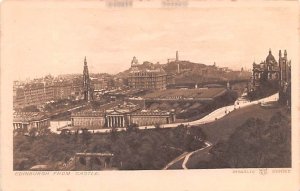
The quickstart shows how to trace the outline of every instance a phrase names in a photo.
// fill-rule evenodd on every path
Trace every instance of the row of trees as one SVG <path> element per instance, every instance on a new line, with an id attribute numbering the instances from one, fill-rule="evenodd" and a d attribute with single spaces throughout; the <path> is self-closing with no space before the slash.
<path id="1" fill-rule="evenodd" d="M 259 81 L 260 85 L 258 88 L 253 91 L 248 92 L 248 97 L 251 101 L 259 99 L 265 97 L 269 96 L 279 91 L 279 82 L 276 80 L 268 80 L 267 77 L 267 73 L 264 73 L 260 79 Z"/>
<path id="2" fill-rule="evenodd" d="M 53 170 L 58 170 L 56 166 L 67 162 L 77 152 L 109 152 L 114 154 L 113 162 L 113 166 L 119 169 L 134 170 L 161 169 L 170 161 L 185 151 L 192 151 L 203 147 L 206 137 L 201 128 L 197 127 L 188 127 L 181 125 L 173 129 L 164 129 L 157 127 L 156 129 L 142 130 L 137 129 L 135 126 L 129 127 L 125 130 L 121 132 L 112 131 L 106 134 L 93 134 L 84 130 L 81 134 L 76 133 L 72 134 L 64 133 L 60 135 L 52 134 L 37 136 L 25 136 L 19 135 L 14 137 L 14 170 L 25 170 L 36 164 L 47 164 L 51 166 Z"/>
<path id="3" fill-rule="evenodd" d="M 278 112 L 268 122 L 258 118 L 251 118 L 238 128 L 236 130 L 227 141 L 222 141 L 216 144 L 211 150 L 212 160 L 204 165 L 199 163 L 197 167 L 206 168 L 275 168 L 284 168 L 291 167 L 291 127 L 290 118 Z"/>

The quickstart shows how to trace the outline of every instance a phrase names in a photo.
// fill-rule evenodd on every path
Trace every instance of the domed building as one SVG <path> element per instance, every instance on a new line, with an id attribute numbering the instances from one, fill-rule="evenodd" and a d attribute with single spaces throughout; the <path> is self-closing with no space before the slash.
<path id="1" fill-rule="evenodd" d="M 287 52 L 285 49 L 284 54 L 283 58 L 282 55 L 281 50 L 279 50 L 279 58 L 278 63 L 275 58 L 272 54 L 271 49 L 270 49 L 265 61 L 263 61 L 259 64 L 253 63 L 252 85 L 252 90 L 254 90 L 260 87 L 262 82 L 265 81 L 272 81 L 276 84 L 278 84 L 278 87 L 282 87 L 286 82 L 290 81 L 290 73 L 291 61 L 287 61 Z"/>
<path id="2" fill-rule="evenodd" d="M 133 56 L 133 59 L 131 63 L 131 67 L 129 71 L 128 80 L 128 84 L 130 88 L 137 89 L 144 89 L 159 90 L 166 89 L 167 81 L 167 74 L 159 63 L 155 64 L 148 62 L 144 62 L 143 64 L 139 64 L 137 58 Z"/>
<path id="3" fill-rule="evenodd" d="M 273 57 L 272 53 L 270 48 L 268 56 L 266 58 L 266 63 L 269 64 L 276 65 L 277 63 L 274 56 Z"/>

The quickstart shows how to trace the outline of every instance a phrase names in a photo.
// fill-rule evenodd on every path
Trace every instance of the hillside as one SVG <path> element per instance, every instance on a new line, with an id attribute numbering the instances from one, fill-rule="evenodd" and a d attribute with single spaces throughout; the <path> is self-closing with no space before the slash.
<path id="1" fill-rule="evenodd" d="M 182 84 L 210 82 L 210 83 L 214 82 L 223 81 L 234 80 L 249 79 L 252 73 L 245 71 L 234 71 L 227 68 L 223 68 L 212 65 L 207 65 L 200 63 L 196 63 L 188 61 L 173 61 L 166 64 L 162 64 L 160 65 L 164 70 L 168 76 L 169 76 L 173 79 L 168 82 L 171 84 Z M 139 70 L 150 65 L 154 66 L 158 66 L 158 64 L 154 64 L 147 61 L 139 65 Z M 123 78 L 127 78 L 129 73 L 130 69 L 124 71 L 117 74 L 118 77 Z"/>
<path id="2" fill-rule="evenodd" d="M 258 105 L 254 105 L 233 112 L 221 119 L 195 128 L 201 128 L 206 136 L 206 140 L 213 144 L 213 146 L 201 151 L 192 154 L 186 164 L 186 168 L 192 169 L 230 168 L 265 167 L 289 167 L 291 163 L 290 157 L 291 147 L 290 143 L 291 139 L 291 133 L 290 114 L 286 112 L 286 107 L 265 108 Z M 182 164 L 185 159 L 182 159 L 173 164 L 169 169 L 182 169 Z"/>

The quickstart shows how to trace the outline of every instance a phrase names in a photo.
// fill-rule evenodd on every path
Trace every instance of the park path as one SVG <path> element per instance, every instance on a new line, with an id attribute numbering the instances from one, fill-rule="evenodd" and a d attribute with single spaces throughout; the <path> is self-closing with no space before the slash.
<path id="1" fill-rule="evenodd" d="M 182 167 L 182 169 L 189 169 L 186 166 L 187 163 L 191 155 L 192 156 L 194 153 L 199 152 L 200 152 L 205 149 L 213 145 L 211 144 L 213 143 L 211 143 L 207 141 L 205 141 L 205 144 L 206 146 L 200 149 L 190 152 L 185 152 L 179 156 L 177 157 L 169 163 L 163 168 L 163 170 L 167 170 L 168 169 L 173 165 L 184 158 L 184 160 L 181 165 Z"/>
<path id="2" fill-rule="evenodd" d="M 169 163 L 162 169 L 165 170 L 166 170 L 171 166 L 177 162 L 184 158 L 186 158 L 186 155 L 190 153 L 186 152 L 184 152 L 184 153 L 177 157 Z"/>
<path id="3" fill-rule="evenodd" d="M 213 143 L 211 143 L 207 141 L 205 141 L 205 144 L 206 146 L 202 148 L 191 152 L 186 155 L 182 164 L 182 168 L 184 169 L 188 169 L 186 166 L 187 163 L 191 155 L 192 156 L 194 153 L 199 152 L 213 145 L 211 144 Z"/>
<path id="4" fill-rule="evenodd" d="M 270 96 L 256 101 L 251 102 L 249 101 L 237 101 L 232 105 L 223 107 L 218 109 L 214 111 L 202 118 L 191 122 L 185 123 L 181 123 L 181 124 L 188 125 L 196 125 L 209 123 L 219 119 L 225 116 L 231 112 L 237 109 L 244 108 L 248 106 L 259 104 L 264 104 L 268 102 L 277 101 L 279 97 L 278 93 L 275 94 Z M 193 154 L 197 152 L 201 152 L 205 149 L 209 147 L 213 146 L 213 144 L 207 141 L 205 142 L 206 146 L 202 148 L 188 153 L 184 153 L 184 155 L 180 155 L 180 159 L 176 160 L 177 158 L 170 162 L 164 169 L 168 169 L 169 168 L 178 161 L 180 161 L 184 156 L 184 160 L 182 163 L 182 169 L 188 169 L 186 165 L 188 161 Z M 173 125 L 177 126 L 180 125 L 180 124 L 169 124 L 167 125 L 171 125 L 167 127 L 174 127 Z"/>

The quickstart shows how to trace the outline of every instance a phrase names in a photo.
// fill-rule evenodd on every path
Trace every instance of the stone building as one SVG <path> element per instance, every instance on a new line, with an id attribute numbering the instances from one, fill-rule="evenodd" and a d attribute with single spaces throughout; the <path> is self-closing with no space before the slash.
<path id="1" fill-rule="evenodd" d="M 166 89 L 167 83 L 167 74 L 163 69 L 159 63 L 155 64 L 148 62 L 144 62 L 143 64 L 139 64 L 137 59 L 135 58 L 137 57 L 133 57 L 133 59 L 131 63 L 131 67 L 129 72 L 128 81 L 128 86 L 135 89 L 153 89 L 155 90 Z"/>
<path id="2" fill-rule="evenodd" d="M 90 78 L 86 59 L 85 57 L 84 64 L 83 77 L 79 79 L 75 78 L 71 80 L 55 79 L 40 79 L 24 84 L 19 84 L 16 82 L 14 82 L 13 89 L 13 100 L 14 108 L 19 108 L 31 105 L 38 105 L 36 106 L 42 105 L 49 101 L 53 101 L 63 99 L 75 99 L 73 98 L 79 99 L 82 95 L 87 102 L 93 100 L 93 92 L 94 88 Z"/>
<path id="3" fill-rule="evenodd" d="M 99 127 L 104 127 L 105 125 L 105 119 L 104 112 L 102 111 L 80 111 L 78 112 L 73 112 L 71 115 L 71 125 L 74 126 L 88 127 L 92 129 Z"/>
<path id="4" fill-rule="evenodd" d="M 13 107 L 15 108 L 19 107 L 23 107 L 25 104 L 25 99 L 24 88 L 23 86 L 19 86 L 14 84 L 13 89 Z"/>
<path id="5" fill-rule="evenodd" d="M 13 100 L 14 108 L 18 108 L 27 106 L 32 105 L 42 105 L 49 101 L 53 101 L 63 99 L 70 99 L 74 97 L 76 97 L 75 88 L 77 88 L 72 82 L 64 81 L 55 81 L 51 83 L 44 83 L 40 82 L 36 83 L 28 83 L 21 87 L 14 87 L 14 95 Z M 77 96 L 79 95 L 77 92 Z M 76 90 L 79 91 L 81 90 Z"/>
<path id="6" fill-rule="evenodd" d="M 72 126 L 79 128 L 93 129 L 108 128 L 124 128 L 130 126 L 128 125 L 136 124 L 139 126 L 149 125 L 166 124 L 173 123 L 175 120 L 175 112 L 170 112 L 155 110 L 156 111 L 147 110 L 143 110 L 137 105 L 130 103 L 124 103 L 112 108 L 108 109 L 104 111 L 95 111 L 89 110 L 78 112 L 72 113 L 71 118 Z"/>
<path id="7" fill-rule="evenodd" d="M 13 127 L 15 132 L 17 132 L 28 133 L 31 129 L 35 128 L 38 132 L 49 128 L 50 124 L 50 120 L 47 116 L 42 113 L 38 112 L 15 112 L 13 115 Z"/>
<path id="8" fill-rule="evenodd" d="M 54 100 L 64 99 L 68 99 L 72 96 L 72 92 L 73 88 L 71 82 L 54 82 L 53 87 L 53 94 L 54 94 L 53 96 Z"/>
<path id="9" fill-rule="evenodd" d="M 175 113 L 173 112 L 162 111 L 156 110 L 153 111 L 149 110 L 141 110 L 143 111 L 133 113 L 131 116 L 131 122 L 140 126 L 154 125 L 161 124 L 165 124 L 174 123 L 175 121 Z"/>
<path id="10" fill-rule="evenodd" d="M 116 107 L 109 109 L 105 111 L 106 125 L 107 128 L 115 127 L 119 128 L 126 127 L 131 124 L 131 118 L 130 120 L 132 113 L 133 113 L 139 110 L 140 108 L 139 106 L 131 103 L 124 103 L 126 104 L 116 106 Z"/>
<path id="11" fill-rule="evenodd" d="M 97 91 L 101 90 L 108 89 L 109 85 L 109 83 L 108 79 L 102 78 L 100 79 L 92 79 L 92 82 L 94 86 L 94 90 Z"/>
<path id="12" fill-rule="evenodd" d="M 24 91 L 25 105 L 40 105 L 48 101 L 50 101 L 54 99 L 54 89 L 52 85 L 44 83 L 33 83 L 29 84 L 26 84 L 24 88 Z"/>
<path id="13" fill-rule="evenodd" d="M 290 81 L 291 75 L 291 63 L 292 62 L 287 59 L 287 52 L 285 49 L 283 57 L 280 49 L 279 54 L 279 58 L 278 63 L 275 58 L 272 54 L 271 50 L 269 50 L 269 53 L 265 61 L 264 61 L 259 64 L 253 63 L 252 78 L 252 85 L 251 90 L 255 90 L 262 86 L 261 82 L 266 81 L 273 82 L 278 85 L 279 88 Z"/>

